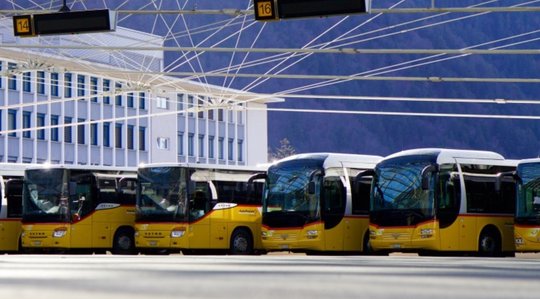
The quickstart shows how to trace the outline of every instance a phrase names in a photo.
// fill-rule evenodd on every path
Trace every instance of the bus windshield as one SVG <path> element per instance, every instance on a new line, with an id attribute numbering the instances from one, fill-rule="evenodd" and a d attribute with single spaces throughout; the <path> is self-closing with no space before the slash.
<path id="1" fill-rule="evenodd" d="M 521 222 L 525 221 L 528 222 L 532 221 L 537 222 L 540 220 L 540 164 L 535 163 L 533 164 L 524 164 L 519 166 L 518 172 L 521 179 L 518 186 L 518 192 L 516 216 L 516 221 Z"/>
<path id="2" fill-rule="evenodd" d="M 320 219 L 320 206 L 319 202 L 320 194 L 321 179 L 323 171 L 319 161 L 289 161 L 288 163 L 271 167 L 268 171 L 268 175 L 263 198 L 263 222 L 274 227 L 279 227 L 286 222 L 293 226 L 300 226 Z M 280 221 L 274 224 L 268 223 L 273 215 L 288 215 L 287 221 Z"/>
<path id="3" fill-rule="evenodd" d="M 414 161 L 416 162 L 396 163 L 377 166 L 372 188 L 370 221 L 377 224 L 390 225 L 413 225 L 425 220 L 433 218 L 434 214 L 434 199 L 433 192 L 434 184 L 433 174 L 428 175 L 429 183 L 429 189 L 425 191 L 422 187 L 422 171 L 432 163 L 425 161 Z"/>
<path id="4" fill-rule="evenodd" d="M 65 173 L 65 169 L 38 169 L 34 170 L 27 170 L 25 176 L 23 194 L 23 220 L 30 221 L 44 221 L 65 222 L 69 222 L 69 202 L 68 200 L 69 196 L 67 184 L 64 184 Z"/>
<path id="5" fill-rule="evenodd" d="M 139 169 L 138 175 L 139 183 L 138 188 L 139 196 L 137 196 L 137 220 L 141 220 L 148 221 L 148 220 L 165 222 L 174 221 L 187 221 L 187 214 L 186 209 L 187 205 L 186 196 L 186 169 L 177 167 L 153 167 Z"/>

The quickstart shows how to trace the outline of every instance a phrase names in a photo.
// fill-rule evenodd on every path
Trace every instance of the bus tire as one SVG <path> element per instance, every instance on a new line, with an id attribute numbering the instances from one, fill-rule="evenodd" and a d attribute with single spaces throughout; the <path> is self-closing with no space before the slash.
<path id="1" fill-rule="evenodd" d="M 250 231 L 244 228 L 237 228 L 233 233 L 231 237 L 230 246 L 230 254 L 235 255 L 248 255 L 253 254 L 253 239 Z"/>
<path id="2" fill-rule="evenodd" d="M 127 228 L 119 228 L 114 235 L 112 253 L 115 254 L 128 255 L 135 254 L 134 237 L 134 233 L 133 229 Z"/>
<path id="3" fill-rule="evenodd" d="M 365 255 L 372 255 L 373 253 L 373 249 L 371 248 L 370 241 L 369 229 L 364 235 L 362 247 L 362 254 Z"/>
<path id="4" fill-rule="evenodd" d="M 502 256 L 502 248 L 501 239 L 500 235 L 496 229 L 492 228 L 486 228 L 482 230 L 479 239 L 478 252 L 480 256 L 487 257 L 498 257 Z"/>

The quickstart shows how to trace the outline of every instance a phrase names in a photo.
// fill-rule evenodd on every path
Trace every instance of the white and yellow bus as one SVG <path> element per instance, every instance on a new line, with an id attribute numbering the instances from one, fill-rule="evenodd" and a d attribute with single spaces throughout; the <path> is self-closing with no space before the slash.
<path id="1" fill-rule="evenodd" d="M 262 245 L 268 251 L 284 251 L 333 254 L 331 253 L 360 253 L 367 252 L 368 230 L 369 194 L 371 178 L 362 180 L 356 183 L 356 176 L 365 171 L 373 168 L 382 157 L 377 156 L 327 153 L 310 153 L 292 156 L 273 163 L 268 169 L 263 197 L 262 226 Z"/>
<path id="2" fill-rule="evenodd" d="M 254 169 L 240 166 L 230 166 L 175 164 L 155 164 L 142 166 L 138 170 L 139 189 L 137 196 L 136 247 L 142 252 L 150 254 L 155 253 L 181 252 L 185 254 L 200 253 L 209 253 L 251 254 L 261 251 L 260 232 L 260 217 L 262 182 L 249 182 L 253 176 L 265 171 L 264 167 Z"/>
<path id="3" fill-rule="evenodd" d="M 21 229 L 22 203 L 21 199 L 22 193 L 22 188 L 24 173 L 24 169 L 30 165 L 23 164 L 0 163 L 0 252 L 18 252 L 19 248 Z"/>
<path id="4" fill-rule="evenodd" d="M 403 151 L 389 156 L 377 164 L 374 172 L 371 199 L 370 222 L 370 245 L 376 251 L 411 251 L 421 253 L 441 254 L 473 253 L 485 256 L 513 255 L 515 251 L 513 232 L 515 201 L 515 183 L 511 177 L 502 177 L 502 173 L 515 170 L 518 161 L 507 160 L 495 152 L 428 148 Z"/>
<path id="5" fill-rule="evenodd" d="M 540 252 L 540 159 L 531 159 L 521 160 L 517 167 L 516 173 L 517 183 L 517 190 L 515 222 L 514 226 L 516 251 L 523 252 Z"/>
<path id="6" fill-rule="evenodd" d="M 134 239 L 136 185 L 136 168 L 101 168 L 89 166 L 60 166 L 53 165 L 25 170 L 23 194 L 22 235 L 22 248 L 28 252 L 47 252 L 51 251 L 70 252 L 94 252 L 103 253 L 107 251 L 117 254 L 135 254 Z"/>

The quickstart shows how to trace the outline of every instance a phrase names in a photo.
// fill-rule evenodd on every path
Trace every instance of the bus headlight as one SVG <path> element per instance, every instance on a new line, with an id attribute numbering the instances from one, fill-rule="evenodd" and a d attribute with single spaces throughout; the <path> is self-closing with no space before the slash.
<path id="1" fill-rule="evenodd" d="M 308 239 L 316 239 L 318 236 L 318 231 L 316 230 L 308 230 L 306 233 L 307 240 Z"/>
<path id="2" fill-rule="evenodd" d="M 55 238 L 59 238 L 64 237 L 67 233 L 67 228 L 63 227 L 64 228 L 58 228 L 53 231 L 53 237 Z"/>
<path id="3" fill-rule="evenodd" d="M 520 237 L 516 237 L 515 240 L 515 244 L 518 245 L 522 245 L 524 244 L 524 240 Z"/>
<path id="4" fill-rule="evenodd" d="M 272 237 L 273 235 L 273 231 L 262 231 L 261 234 L 262 239 L 266 239 Z"/>
<path id="5" fill-rule="evenodd" d="M 433 236 L 433 229 L 422 229 L 421 228 L 420 233 L 421 238 L 429 238 Z"/>
<path id="6" fill-rule="evenodd" d="M 179 238 L 183 236 L 185 232 L 185 228 L 181 227 L 177 227 L 179 228 L 173 228 L 173 230 L 171 232 L 171 238 Z"/>

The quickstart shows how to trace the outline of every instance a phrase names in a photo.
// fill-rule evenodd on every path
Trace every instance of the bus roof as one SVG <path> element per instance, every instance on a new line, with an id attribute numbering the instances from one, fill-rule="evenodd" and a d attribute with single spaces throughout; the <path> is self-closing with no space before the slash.
<path id="1" fill-rule="evenodd" d="M 431 156 L 434 161 L 438 164 L 455 163 L 457 161 L 462 164 L 483 164 L 495 162 L 499 165 L 517 165 L 517 160 L 505 160 L 503 156 L 495 152 L 489 151 L 468 150 L 456 149 L 434 148 L 421 148 L 419 149 L 412 149 L 403 151 L 387 156 L 383 161 L 410 156 Z"/>
<path id="2" fill-rule="evenodd" d="M 287 157 L 283 159 L 277 161 L 272 164 L 274 165 L 289 161 L 307 159 L 316 159 L 323 160 L 323 168 L 325 169 L 344 166 L 357 168 L 368 169 L 374 168 L 375 166 L 383 157 L 374 155 L 351 154 L 333 153 L 304 153 Z"/>
<path id="3" fill-rule="evenodd" d="M 87 170 L 90 172 L 106 171 L 107 172 L 136 172 L 137 168 L 135 167 L 122 167 L 106 166 L 86 165 L 82 165 L 60 164 L 35 164 L 31 167 L 26 168 L 30 170 L 49 169 L 62 169 L 83 170 Z"/>
<path id="4" fill-rule="evenodd" d="M 529 159 L 525 159 L 519 160 L 518 165 L 529 164 L 540 164 L 540 158 L 531 158 Z"/>
<path id="5" fill-rule="evenodd" d="M 24 176 L 24 172 L 26 169 L 39 166 L 39 164 L 14 163 L 0 163 L 0 175 L 3 176 Z"/>
<path id="6" fill-rule="evenodd" d="M 213 170 L 211 169 L 220 170 L 227 170 L 248 171 L 266 171 L 269 165 L 265 164 L 258 165 L 254 166 L 230 165 L 201 164 L 195 163 L 152 163 L 150 164 L 142 164 L 138 167 L 141 168 L 166 167 L 181 167 L 202 169 Z"/>

